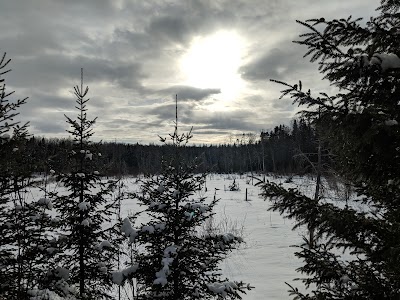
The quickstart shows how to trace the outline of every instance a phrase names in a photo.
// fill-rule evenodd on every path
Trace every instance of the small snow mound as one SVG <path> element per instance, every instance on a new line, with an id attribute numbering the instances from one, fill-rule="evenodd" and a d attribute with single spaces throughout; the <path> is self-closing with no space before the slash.
<path id="1" fill-rule="evenodd" d="M 116 271 L 111 273 L 112 275 L 112 280 L 115 284 L 119 285 L 123 285 L 123 284 L 127 278 L 131 277 L 137 270 L 139 266 L 138 264 L 135 264 L 131 266 L 130 267 L 120 271 Z"/>
<path id="2" fill-rule="evenodd" d="M 52 205 L 51 199 L 47 198 L 40 198 L 37 203 L 42 206 L 46 206 L 48 209 L 52 209 L 53 207 L 53 203 Z"/>
<path id="3" fill-rule="evenodd" d="M 392 53 L 375 53 L 372 57 L 370 61 L 371 66 L 372 65 L 380 65 L 382 69 L 382 71 L 385 71 L 389 69 L 400 68 L 400 60 L 399 58 L 396 54 Z"/>
<path id="4" fill-rule="evenodd" d="M 349 282 L 350 280 L 349 276 L 347 275 L 343 275 L 340 279 L 341 282 L 345 284 Z"/>
<path id="5" fill-rule="evenodd" d="M 112 248 L 112 247 L 111 243 L 107 240 L 105 240 L 101 242 L 97 247 L 98 249 L 102 250 L 104 248 Z"/>
<path id="6" fill-rule="evenodd" d="M 82 211 L 87 211 L 91 206 L 89 202 L 84 201 L 78 204 L 78 208 Z"/>
<path id="7" fill-rule="evenodd" d="M 163 184 L 160 184 L 157 189 L 157 190 L 159 193 L 163 193 L 165 189 Z"/>
<path id="8" fill-rule="evenodd" d="M 129 219 L 130 218 L 125 218 L 123 222 L 123 224 L 121 228 L 121 232 L 125 234 L 126 237 L 130 237 L 129 238 L 130 243 L 133 243 L 135 239 L 138 235 L 138 231 L 132 227 L 132 225 Z"/>
<path id="9" fill-rule="evenodd" d="M 115 284 L 119 285 L 123 285 L 122 284 L 124 281 L 125 280 L 122 272 L 113 272 L 112 275 L 112 280 Z"/>
<path id="10" fill-rule="evenodd" d="M 156 284 L 162 284 L 160 285 L 164 286 L 168 283 L 168 279 L 167 281 L 166 277 L 161 276 L 157 278 L 156 278 L 153 283 Z"/>
<path id="11" fill-rule="evenodd" d="M 155 224 L 154 227 L 156 230 L 160 230 L 161 231 L 165 229 L 166 228 L 166 224 L 164 221 L 163 223 Z"/>
<path id="12" fill-rule="evenodd" d="M 81 222 L 81 226 L 82 225 L 85 227 L 89 227 L 90 223 L 90 220 L 89 219 L 85 219 Z"/>
<path id="13" fill-rule="evenodd" d="M 10 140 L 11 139 L 10 134 L 6 134 L 8 133 L 4 134 L 1 136 L 0 137 L 1 139 L 6 140 Z"/>
<path id="14" fill-rule="evenodd" d="M 229 243 L 233 241 L 234 241 L 235 237 L 234 235 L 230 233 L 227 233 L 222 236 L 223 240 L 227 243 Z"/>
<path id="15" fill-rule="evenodd" d="M 29 299 L 32 300 L 56 300 L 71 299 L 71 300 L 74 299 L 69 297 L 67 298 L 61 297 L 54 292 L 48 289 L 42 289 L 44 290 L 38 289 L 30 289 L 32 290 L 28 290 Z"/>
<path id="16" fill-rule="evenodd" d="M 101 273 L 106 274 L 107 272 L 107 267 L 105 263 L 103 262 L 99 262 L 97 265 L 99 269 L 99 270 Z"/>
<path id="17" fill-rule="evenodd" d="M 174 190 L 173 193 L 173 197 L 175 198 L 179 196 L 180 195 L 180 191 L 178 190 Z"/>
<path id="18" fill-rule="evenodd" d="M 386 120 L 385 123 L 386 126 L 391 126 L 398 125 L 398 122 L 396 120 L 392 119 L 393 120 Z"/>
<path id="19" fill-rule="evenodd" d="M 170 245 L 172 246 L 168 246 L 164 251 L 164 257 L 170 257 L 171 254 L 176 254 L 177 252 L 178 247 L 174 245 Z"/>
<path id="20" fill-rule="evenodd" d="M 226 297 L 228 293 L 230 293 L 235 292 L 233 291 L 239 287 L 233 282 L 225 281 L 227 282 L 217 282 L 209 284 L 207 284 L 207 288 L 214 293 L 217 294 L 221 295 L 222 297 Z"/>
<path id="21" fill-rule="evenodd" d="M 187 204 L 188 208 L 189 208 L 193 210 L 197 210 L 201 213 L 204 213 L 208 211 L 209 210 L 209 206 L 201 203 L 190 203 L 192 204 Z"/>
<path id="22" fill-rule="evenodd" d="M 54 253 L 57 249 L 53 247 L 50 247 L 45 250 L 50 254 Z"/>
<path id="23" fill-rule="evenodd" d="M 91 153 L 86 153 L 85 155 L 85 159 L 87 159 L 92 160 L 93 158 L 93 154 Z"/>
<path id="24" fill-rule="evenodd" d="M 60 278 L 67 280 L 69 279 L 69 277 L 70 271 L 68 269 L 61 267 L 58 266 L 55 270 L 55 275 Z"/>
<path id="25" fill-rule="evenodd" d="M 147 232 L 151 234 L 153 234 L 155 230 L 156 229 L 152 226 L 151 225 L 147 226 L 143 226 L 141 230 L 143 232 Z"/>

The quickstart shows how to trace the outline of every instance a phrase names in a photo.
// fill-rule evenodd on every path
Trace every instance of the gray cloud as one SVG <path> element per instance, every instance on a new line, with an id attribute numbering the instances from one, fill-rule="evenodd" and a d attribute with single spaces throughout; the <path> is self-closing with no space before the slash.
<path id="1" fill-rule="evenodd" d="M 198 101 L 203 100 L 207 98 L 212 95 L 221 93 L 221 89 L 214 89 L 210 88 L 206 89 L 199 88 L 188 86 L 174 86 L 160 91 L 161 94 L 165 94 L 174 98 L 175 98 L 175 95 L 179 95 L 178 96 L 179 101 L 184 100 L 182 101 L 189 100 L 194 100 Z"/>
<path id="2" fill-rule="evenodd" d="M 101 82 L 115 83 L 119 87 L 134 89 L 141 88 L 140 80 L 145 77 L 140 64 L 133 62 L 120 63 L 106 59 L 83 56 L 70 57 L 54 55 L 42 55 L 31 57 L 17 60 L 13 65 L 14 72 L 10 73 L 10 80 L 15 87 L 31 88 L 41 86 L 45 88 L 47 84 L 51 88 L 57 87 L 62 88 L 67 88 L 77 82 L 80 82 L 80 69 L 84 66 L 84 80 L 89 84 Z M 17 72 L 22 69 L 24 72 Z"/>
<path id="3" fill-rule="evenodd" d="M 50 123 L 47 118 L 44 119 L 40 120 L 36 120 L 32 126 L 31 125 L 31 129 L 35 132 L 39 132 L 43 134 L 52 134 L 52 135 L 61 133 L 66 136 L 66 129 L 69 129 L 65 125 L 67 124 L 59 124 L 55 122 L 54 121 Z"/>
<path id="4" fill-rule="evenodd" d="M 174 16 L 163 16 L 153 20 L 150 24 L 147 33 L 151 35 L 154 38 L 164 38 L 168 41 L 178 43 L 186 43 L 190 39 L 192 30 L 189 25 L 184 19 Z"/>
<path id="5" fill-rule="evenodd" d="M 0 0 L 0 52 L 6 51 L 13 60 L 10 67 L 14 70 L 6 76 L 8 87 L 16 90 L 16 97 L 30 96 L 29 102 L 21 109 L 20 119 L 31 120 L 33 134 L 54 136 L 65 135 L 66 125 L 63 114 L 74 116 L 74 96 L 70 93 L 80 80 L 80 67 L 84 68 L 84 81 L 90 88 L 89 115 L 99 116 L 95 129 L 96 137 L 106 140 L 116 139 L 132 142 L 149 142 L 158 140 L 157 135 L 170 131 L 175 114 L 174 105 L 171 96 L 177 93 L 179 98 L 179 116 L 182 126 L 195 126 L 195 140 L 214 142 L 225 138 L 227 132 L 255 131 L 289 121 L 296 109 L 286 100 L 277 100 L 280 89 L 267 82 L 271 78 L 290 81 L 304 78 L 308 85 L 321 87 L 320 78 L 315 65 L 310 64 L 302 57 L 306 49 L 291 43 L 304 29 L 294 21 L 315 17 L 345 17 L 349 15 L 369 17 L 380 2 L 356 0 L 321 1 L 305 0 L 300 5 L 290 0 L 224 0 L 150 1 L 106 0 L 14 1 Z M 240 35 L 246 43 L 242 66 L 239 71 L 248 88 L 234 99 L 222 101 L 224 90 L 187 86 L 179 68 L 179 60 L 188 51 L 194 37 L 205 37 L 220 30 L 233 31 Z M 227 106 L 227 111 L 209 108 L 213 105 L 219 107 Z"/>
<path id="6" fill-rule="evenodd" d="M 203 114 L 195 119 L 196 123 L 196 128 L 203 129 L 220 129 L 225 130 L 230 129 L 232 132 L 237 131 L 245 132 L 243 131 L 253 131 L 257 129 L 257 124 L 252 122 L 251 119 L 252 112 L 250 111 L 240 110 L 242 111 L 225 112 L 213 113 L 209 113 Z"/>
<path id="7" fill-rule="evenodd" d="M 290 44 L 290 41 L 286 41 L 281 44 L 279 48 L 275 48 L 268 50 L 259 57 L 258 57 L 248 64 L 239 68 L 243 78 L 253 81 L 274 79 L 281 80 L 287 78 L 289 74 L 312 68 L 308 62 L 303 57 L 301 50 L 305 50 L 304 47 L 294 44 Z"/>
<path id="8" fill-rule="evenodd" d="M 151 108 L 147 110 L 146 114 L 150 116 L 155 116 L 158 120 L 163 121 L 171 121 L 175 120 L 175 103 L 167 103 L 159 105 L 158 105 Z M 192 111 L 193 105 L 190 103 L 180 103 L 178 107 L 179 117 L 180 120 L 186 120 L 191 117 L 192 117 L 193 111 L 193 109 Z"/>

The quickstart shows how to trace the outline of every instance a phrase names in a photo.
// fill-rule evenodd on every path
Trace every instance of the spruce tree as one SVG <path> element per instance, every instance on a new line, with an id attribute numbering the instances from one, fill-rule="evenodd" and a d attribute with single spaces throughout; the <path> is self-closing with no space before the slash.
<path id="1" fill-rule="evenodd" d="M 116 262 L 118 250 L 118 245 L 113 225 L 115 210 L 118 200 L 112 195 L 117 185 L 117 181 L 111 181 L 104 182 L 100 176 L 100 164 L 101 154 L 96 151 L 96 144 L 91 141 L 93 134 L 93 126 L 96 119 L 90 120 L 87 116 L 87 103 L 89 99 L 85 98 L 90 88 L 83 88 L 83 74 L 80 87 L 75 85 L 74 91 L 76 98 L 76 108 L 79 114 L 75 120 L 65 116 L 71 129 L 67 130 L 73 138 L 73 147 L 69 150 L 68 157 L 70 173 L 57 173 L 57 181 L 65 187 L 66 193 L 57 192 L 49 194 L 60 217 L 58 254 L 57 263 L 65 272 L 69 284 L 77 287 L 79 299 L 111 299 L 111 289 L 112 284 L 110 273 Z"/>
<path id="2" fill-rule="evenodd" d="M 121 230 L 130 242 L 136 244 L 135 262 L 122 270 L 114 272 L 113 277 L 114 282 L 121 285 L 128 279 L 135 278 L 140 290 L 139 299 L 169 299 L 173 300 L 194 299 L 241 299 L 240 294 L 251 287 L 241 282 L 232 282 L 220 274 L 219 264 L 226 257 L 228 253 L 242 243 L 242 239 L 230 233 L 220 234 L 213 232 L 203 232 L 199 231 L 201 225 L 213 215 L 213 210 L 219 199 L 208 200 L 204 197 L 197 197 L 196 193 L 204 183 L 205 174 L 194 175 L 197 164 L 184 161 L 180 153 L 181 149 L 186 146 L 191 137 L 191 133 L 178 135 L 177 117 L 174 133 L 169 136 L 171 143 L 166 139 L 160 139 L 171 149 L 169 157 L 165 158 L 161 174 L 148 177 L 144 181 L 140 192 L 132 195 L 144 209 L 133 217 L 125 218 Z M 135 217 L 146 214 L 147 222 L 141 223 Z"/>
<path id="3" fill-rule="evenodd" d="M 0 205 L 0 299 L 28 299 L 31 291 L 40 285 L 40 278 L 45 277 L 51 261 L 54 238 L 50 234 L 53 224 L 53 219 L 49 216 L 48 211 L 51 207 L 51 202 L 42 198 L 36 201 L 28 198 L 29 190 L 34 184 L 32 172 L 34 164 L 27 145 L 28 131 L 28 123 L 21 124 L 16 118 L 19 114 L 18 109 L 26 103 L 27 98 L 15 100 L 11 99 L 14 92 L 7 92 L 5 78 L 0 78 Z M 0 77 L 10 71 L 7 67 L 11 60 L 6 58 L 5 52 L 0 61 Z"/>
<path id="4" fill-rule="evenodd" d="M 314 228 L 318 240 L 313 246 L 307 241 L 300 246 L 296 255 L 304 261 L 304 265 L 298 269 L 306 277 L 302 279 L 310 293 L 305 294 L 292 287 L 291 293 L 299 299 L 400 299 L 400 265 L 398 261 L 400 250 L 400 137 L 399 133 L 400 109 L 399 105 L 400 93 L 400 20 L 400 1 L 382 0 L 378 15 L 365 23 L 353 18 L 328 20 L 322 18 L 299 22 L 309 30 L 296 42 L 309 48 L 304 56 L 310 56 L 312 62 L 317 62 L 325 79 L 338 88 L 338 94 L 331 96 L 327 94 L 314 95 L 310 90 L 304 92 L 301 82 L 293 85 L 281 82 L 285 87 L 281 96 L 289 95 L 296 103 L 308 107 L 302 112 L 303 117 L 310 118 L 316 126 L 319 135 L 329 146 L 336 158 L 336 167 L 340 175 L 350 180 L 359 196 L 352 204 L 338 204 L 326 199 L 309 197 L 294 189 L 285 189 L 279 185 L 268 183 L 263 186 L 263 196 L 273 199 L 272 209 L 296 220 L 296 226 L 303 225 Z M 344 257 L 341 251 L 347 251 Z"/>

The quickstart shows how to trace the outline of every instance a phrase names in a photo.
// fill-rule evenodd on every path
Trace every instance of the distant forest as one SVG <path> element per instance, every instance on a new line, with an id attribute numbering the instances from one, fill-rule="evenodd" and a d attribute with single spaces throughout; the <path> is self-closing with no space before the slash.
<path id="1" fill-rule="evenodd" d="M 179 150 L 187 161 L 198 160 L 198 172 L 234 173 L 254 172 L 275 173 L 293 173 L 304 174 L 310 172 L 310 162 L 316 162 L 318 142 L 315 131 L 305 119 L 299 119 L 292 122 L 291 127 L 284 125 L 276 126 L 273 130 L 262 132 L 259 136 L 253 133 L 244 133 L 236 138 L 236 140 L 229 144 L 193 146 L 187 146 Z M 102 154 L 103 165 L 102 174 L 112 176 L 146 174 L 158 174 L 161 170 L 162 160 L 168 158 L 172 147 L 165 145 L 149 145 L 108 142 L 97 144 L 98 152 Z M 28 152 L 32 159 L 28 160 L 35 166 L 36 172 L 41 173 L 54 169 L 68 172 L 69 168 L 67 163 L 69 154 L 72 149 L 73 140 L 67 139 L 43 138 L 31 137 L 27 144 Z"/>

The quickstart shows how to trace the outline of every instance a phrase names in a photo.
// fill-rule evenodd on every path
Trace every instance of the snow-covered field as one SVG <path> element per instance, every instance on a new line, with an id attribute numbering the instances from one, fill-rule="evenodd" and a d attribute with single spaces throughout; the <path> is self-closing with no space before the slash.
<path id="1" fill-rule="evenodd" d="M 208 174 L 206 183 L 207 191 L 203 188 L 195 197 L 207 197 L 211 200 L 215 194 L 220 200 L 215 210 L 214 223 L 226 232 L 232 232 L 243 237 L 245 243 L 240 249 L 236 250 L 226 259 L 221 267 L 225 276 L 230 280 L 241 281 L 252 284 L 255 288 L 242 297 L 247 300 L 259 300 L 288 299 L 288 287 L 285 282 L 298 287 L 302 290 L 300 282 L 293 282 L 293 279 L 302 275 L 295 271 L 302 263 L 293 255 L 296 249 L 290 246 L 301 243 L 303 230 L 292 231 L 293 224 L 291 220 L 285 219 L 277 213 L 268 211 L 270 203 L 259 196 L 260 188 L 253 185 L 250 177 L 246 175 L 230 174 Z M 286 177 L 275 178 L 267 176 L 267 180 L 281 183 L 287 187 L 298 187 L 307 194 L 312 195 L 315 188 L 313 181 L 306 178 L 294 177 L 292 183 L 285 183 Z M 125 199 L 122 204 L 121 213 L 123 217 L 142 209 L 134 199 Z M 124 178 L 126 192 L 137 192 L 140 188 L 137 178 Z M 239 187 L 239 191 L 229 191 L 229 186 L 235 180 Z M 32 194 L 33 198 L 40 197 L 41 192 L 37 191 Z M 50 184 L 49 189 L 63 189 Z M 246 190 L 247 188 L 248 201 L 246 201 Z M 328 190 L 333 198 L 333 193 Z"/>
<path id="2" fill-rule="evenodd" d="M 300 275 L 294 270 L 302 264 L 294 255 L 295 249 L 289 246 L 300 243 L 302 231 L 292 231 L 292 221 L 283 219 L 278 213 L 268 211 L 270 203 L 259 196 L 260 189 L 252 184 L 250 178 L 245 175 L 228 175 L 212 174 L 207 176 L 207 192 L 203 190 L 198 192 L 198 196 L 206 196 L 211 199 L 215 192 L 220 201 L 215 212 L 215 223 L 228 230 L 243 230 L 242 235 L 246 243 L 243 247 L 231 254 L 222 266 L 223 272 L 230 280 L 244 281 L 256 287 L 243 297 L 248 300 L 283 299 L 288 299 L 288 287 L 284 281 L 292 284 L 292 280 Z M 127 216 L 130 212 L 134 212 L 139 208 L 134 200 L 127 199 L 122 205 L 122 214 Z M 126 179 L 127 189 L 131 191 L 138 191 L 139 187 L 135 179 Z M 234 178 L 240 187 L 240 191 L 229 191 L 228 186 L 232 183 Z M 285 178 L 266 178 L 271 181 L 281 182 L 285 185 Z M 294 182 L 305 186 L 303 179 L 295 178 Z M 248 201 L 245 201 L 246 189 L 248 194 Z M 313 186 L 309 186 L 311 192 L 313 190 Z"/>

